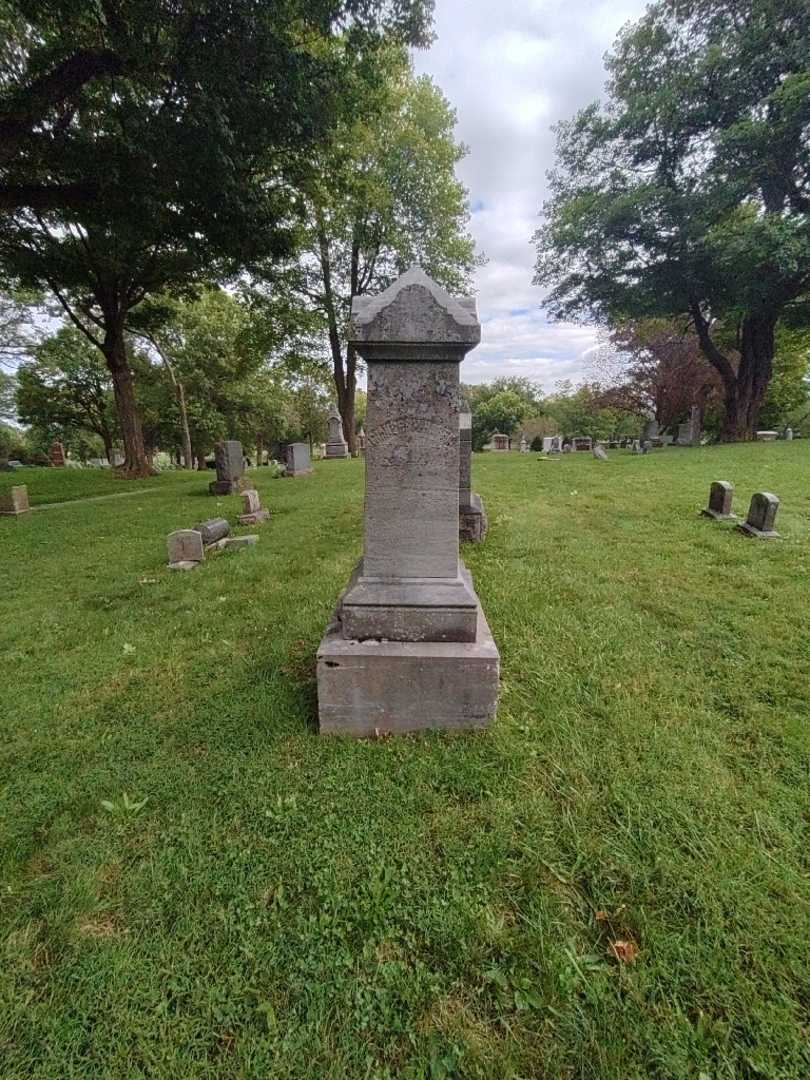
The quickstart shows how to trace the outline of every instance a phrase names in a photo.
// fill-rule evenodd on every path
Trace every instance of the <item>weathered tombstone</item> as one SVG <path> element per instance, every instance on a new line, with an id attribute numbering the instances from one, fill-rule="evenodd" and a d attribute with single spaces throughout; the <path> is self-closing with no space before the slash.
<path id="1" fill-rule="evenodd" d="M 472 416 L 467 403 L 462 401 L 459 418 L 459 541 L 480 542 L 484 540 L 488 529 L 488 522 L 481 498 L 471 490 L 472 432 Z"/>
<path id="2" fill-rule="evenodd" d="M 720 521 L 736 520 L 736 515 L 731 512 L 734 488 L 729 481 L 715 481 L 710 486 L 709 501 L 707 507 L 700 511 L 703 516 L 707 516 Z"/>
<path id="3" fill-rule="evenodd" d="M 789 426 L 785 428 L 784 435 L 784 439 L 787 441 L 792 441 L 794 437 L 794 433 L 792 427 Z"/>
<path id="4" fill-rule="evenodd" d="M 243 525 L 254 524 L 258 524 L 268 519 L 270 515 L 269 511 L 261 507 L 261 500 L 258 491 L 254 489 L 249 489 L 242 492 L 243 504 L 243 512 L 238 518 L 238 522 Z"/>
<path id="5" fill-rule="evenodd" d="M 308 443 L 299 442 L 288 444 L 285 453 L 285 477 L 296 477 L 313 473 L 310 457 L 310 452 Z"/>
<path id="6" fill-rule="evenodd" d="M 752 496 L 746 520 L 737 526 L 740 531 L 760 539 L 780 539 L 780 534 L 774 530 L 775 519 L 779 506 L 779 500 L 777 496 L 768 492 L 757 492 Z"/>
<path id="7" fill-rule="evenodd" d="M 641 435 L 641 440 L 652 440 L 658 438 L 659 434 L 659 424 L 657 420 L 653 419 L 645 422 Z"/>
<path id="8" fill-rule="evenodd" d="M 592 437 L 586 436 L 578 436 L 572 438 L 572 447 L 574 451 L 591 451 L 593 448 L 593 441 Z"/>
<path id="9" fill-rule="evenodd" d="M 360 736 L 434 728 L 454 730 L 485 727 L 495 713 L 500 659 L 467 570 L 459 560 L 458 516 L 459 468 L 459 364 L 465 354 L 481 340 L 474 299 L 454 299 L 417 268 L 413 268 L 379 296 L 354 298 L 349 339 L 367 365 L 368 391 L 364 554 L 319 648 L 317 666 L 320 732 Z"/>
<path id="10" fill-rule="evenodd" d="M 215 518 L 204 521 L 195 526 L 195 530 L 201 534 L 203 543 L 207 547 L 226 537 L 230 534 L 230 524 L 227 519 L 221 518 Z"/>
<path id="11" fill-rule="evenodd" d="M 233 494 L 239 492 L 244 469 L 244 462 L 241 442 L 234 440 L 219 441 L 215 447 L 215 465 L 218 478 L 209 485 L 209 493 L 214 495 Z"/>
<path id="12" fill-rule="evenodd" d="M 597 445 L 593 447 L 592 452 L 593 457 L 598 460 L 606 461 L 608 460 L 608 456 L 606 452 L 602 446 Z"/>
<path id="13" fill-rule="evenodd" d="M 329 436 L 326 444 L 325 455 L 326 459 L 345 458 L 349 456 L 348 446 L 343 433 L 342 418 L 335 407 L 330 414 L 328 422 L 329 424 Z"/>
<path id="14" fill-rule="evenodd" d="M 366 444 L 366 437 L 364 428 L 361 424 L 361 427 L 357 437 L 358 448 L 361 455 L 365 454 Z"/>
<path id="15" fill-rule="evenodd" d="M 505 452 L 510 450 L 510 437 L 505 434 L 495 432 L 491 437 L 491 444 L 492 450 L 500 452 Z"/>
<path id="16" fill-rule="evenodd" d="M 776 441 L 778 437 L 778 432 L 769 430 L 756 431 L 756 437 L 757 441 Z"/>
<path id="17" fill-rule="evenodd" d="M 522 434 L 520 439 L 519 450 L 520 453 L 524 454 L 529 452 L 529 448 L 525 434 Z"/>
<path id="18" fill-rule="evenodd" d="M 66 460 L 64 448 L 62 443 L 58 441 L 54 441 L 51 446 L 49 452 L 49 458 L 51 467 L 65 467 Z"/>
<path id="19" fill-rule="evenodd" d="M 16 485 L 4 492 L 0 492 L 0 515 L 5 516 L 13 516 L 17 517 L 30 511 L 27 485 Z"/>
<path id="20" fill-rule="evenodd" d="M 701 440 L 700 410 L 698 406 L 692 406 L 690 412 L 690 417 L 689 421 L 679 424 L 678 429 L 677 442 L 679 445 L 698 446 Z"/>
<path id="21" fill-rule="evenodd" d="M 557 455 L 562 453 L 563 447 L 562 437 L 559 435 L 551 437 L 549 444 L 548 453 L 550 454 Z M 545 448 L 545 438 L 544 440 L 544 450 Z"/>
<path id="22" fill-rule="evenodd" d="M 178 570 L 187 570 L 195 568 L 205 557 L 205 550 L 203 537 L 199 529 L 185 529 L 172 532 L 167 539 L 169 569 Z"/>

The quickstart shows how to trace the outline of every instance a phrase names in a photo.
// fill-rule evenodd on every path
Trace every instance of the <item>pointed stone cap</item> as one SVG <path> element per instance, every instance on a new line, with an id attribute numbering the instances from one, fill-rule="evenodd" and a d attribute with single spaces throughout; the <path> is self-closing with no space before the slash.
<path id="1" fill-rule="evenodd" d="M 418 267 L 414 266 L 377 297 L 356 297 L 351 305 L 350 340 L 362 357 L 370 359 L 432 360 L 459 359 L 480 342 L 481 332 L 474 298 L 454 298 L 440 287 Z"/>

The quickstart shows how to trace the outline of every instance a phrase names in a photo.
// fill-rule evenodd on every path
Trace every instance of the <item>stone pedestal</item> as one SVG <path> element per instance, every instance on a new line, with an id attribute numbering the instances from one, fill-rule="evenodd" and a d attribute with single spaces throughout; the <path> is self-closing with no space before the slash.
<path id="1" fill-rule="evenodd" d="M 710 486 L 709 504 L 700 513 L 705 516 L 721 521 L 727 521 L 736 520 L 736 516 L 731 511 L 734 489 L 732 484 L 727 481 L 715 481 Z"/>
<path id="2" fill-rule="evenodd" d="M 329 436 L 325 448 L 325 457 L 329 459 L 349 457 L 348 445 L 344 437 L 343 431 L 342 420 L 337 410 L 333 410 L 329 417 Z"/>
<path id="3" fill-rule="evenodd" d="M 243 506 L 243 512 L 238 518 L 239 525 L 248 525 L 259 524 L 269 519 L 271 513 L 262 507 L 260 497 L 258 491 L 254 489 L 247 489 L 242 492 Z"/>
<path id="4" fill-rule="evenodd" d="M 215 451 L 215 460 L 217 475 L 217 479 L 209 485 L 209 493 L 214 495 L 235 494 L 241 490 L 241 482 L 244 470 L 244 461 L 241 443 L 235 440 L 228 440 L 216 444 Z"/>
<path id="5" fill-rule="evenodd" d="M 757 492 L 752 496 L 746 520 L 737 526 L 740 531 L 759 539 L 781 539 L 780 535 L 774 528 L 776 515 L 780 504 L 777 496 L 768 492 Z"/>
<path id="6" fill-rule="evenodd" d="M 488 522 L 481 497 L 471 491 L 472 436 L 471 431 L 472 417 L 466 405 L 459 415 L 459 540 L 465 542 L 481 542 L 485 539 L 488 528 Z"/>
<path id="7" fill-rule="evenodd" d="M 17 517 L 30 511 L 27 485 L 12 486 L 8 491 L 0 493 L 0 515 L 14 516 Z"/>
<path id="8" fill-rule="evenodd" d="M 455 729 L 485 725 L 495 712 L 499 659 L 468 573 L 459 560 L 459 362 L 481 338 L 474 300 L 452 298 L 415 267 L 376 298 L 355 298 L 352 311 L 351 340 L 368 367 L 364 556 L 343 596 L 318 653 L 319 714 L 322 732 L 358 735 L 437 728 Z"/>

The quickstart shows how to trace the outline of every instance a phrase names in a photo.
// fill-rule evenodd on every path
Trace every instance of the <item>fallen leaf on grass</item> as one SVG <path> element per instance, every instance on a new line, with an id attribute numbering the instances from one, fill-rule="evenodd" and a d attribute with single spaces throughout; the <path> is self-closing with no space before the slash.
<path id="1" fill-rule="evenodd" d="M 602 910 L 600 910 L 595 913 L 595 920 L 598 922 L 607 922 L 609 918 L 608 913 Z"/>
<path id="2" fill-rule="evenodd" d="M 617 960 L 621 963 L 628 964 L 633 963 L 637 957 L 638 951 L 637 945 L 631 941 L 617 940 L 609 944 L 609 953 Z"/>

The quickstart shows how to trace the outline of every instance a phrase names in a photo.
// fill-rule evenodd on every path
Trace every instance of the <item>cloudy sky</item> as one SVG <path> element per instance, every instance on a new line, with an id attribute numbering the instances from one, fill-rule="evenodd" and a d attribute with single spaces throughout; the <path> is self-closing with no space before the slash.
<path id="1" fill-rule="evenodd" d="M 546 191 L 545 173 L 554 163 L 554 137 L 551 126 L 602 94 L 605 78 L 602 59 L 623 24 L 642 15 L 645 0 L 498 0 L 436 0 L 435 25 L 437 40 L 429 51 L 414 54 L 416 69 L 433 77 L 458 112 L 457 135 L 471 151 L 457 171 L 469 190 L 473 214 L 471 226 L 479 247 L 490 260 L 477 274 L 479 311 L 483 325 L 482 345 L 463 363 L 462 378 L 469 383 L 488 381 L 500 375 L 527 375 L 551 392 L 559 379 L 577 380 L 589 375 L 588 353 L 596 339 L 590 327 L 548 323 L 541 308 L 542 292 L 532 285 L 534 254 L 530 241 Z"/>

